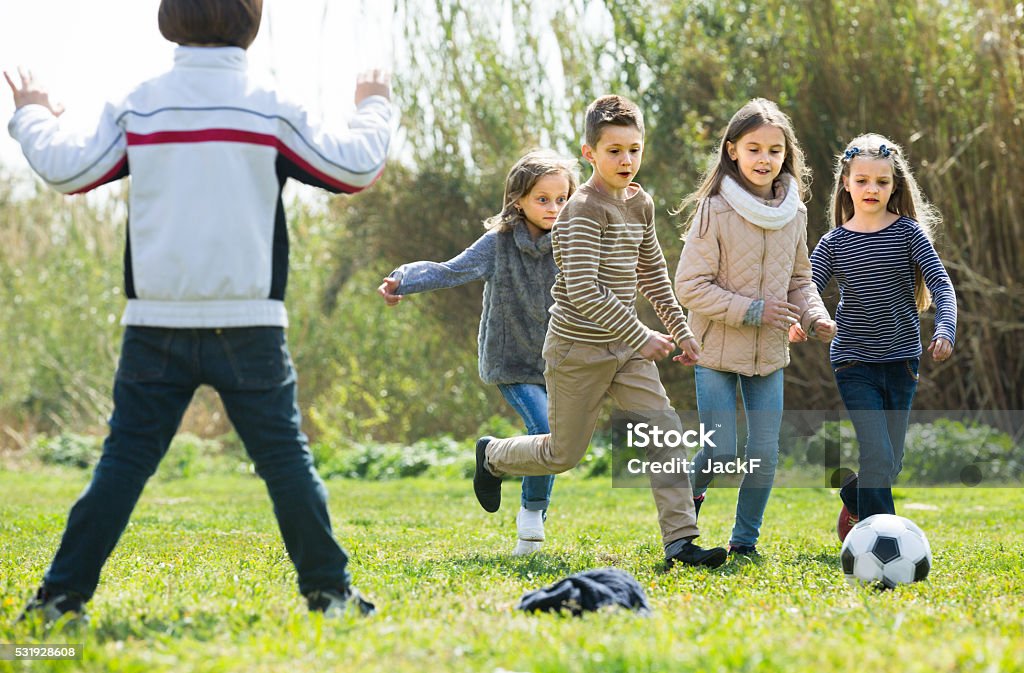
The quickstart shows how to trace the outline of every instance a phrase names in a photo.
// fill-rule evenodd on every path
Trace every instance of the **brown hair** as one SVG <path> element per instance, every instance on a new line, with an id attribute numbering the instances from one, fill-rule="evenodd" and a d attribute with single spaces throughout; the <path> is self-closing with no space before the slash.
<path id="1" fill-rule="evenodd" d="M 830 228 L 840 227 L 854 216 L 854 207 L 851 195 L 844 187 L 843 177 L 849 177 L 850 166 L 855 158 L 889 161 L 892 168 L 893 178 L 893 190 L 887 205 L 887 210 L 894 214 L 906 216 L 915 220 L 929 241 L 934 243 L 934 231 L 942 219 L 937 209 L 925 199 L 913 175 L 909 164 L 899 146 L 890 140 L 878 134 L 868 133 L 855 137 L 835 160 L 835 171 L 829 213 Z M 920 267 L 915 265 L 915 298 L 918 312 L 926 310 L 931 305 L 931 296 L 925 284 Z"/>
<path id="2" fill-rule="evenodd" d="M 180 44 L 223 44 L 247 49 L 256 37 L 260 26 L 263 0 L 161 0 L 158 12 L 158 23 L 161 34 L 170 41 Z"/>
<path id="3" fill-rule="evenodd" d="M 549 150 L 536 149 L 527 153 L 514 164 L 506 178 L 502 210 L 484 221 L 485 228 L 505 232 L 511 231 L 515 224 L 524 219 L 524 215 L 517 207 L 517 202 L 531 191 L 541 177 L 555 173 L 566 175 L 569 183 L 569 197 L 573 194 L 577 188 L 576 161 L 572 159 L 567 159 Z"/>
<path id="4" fill-rule="evenodd" d="M 754 98 L 748 102 L 733 115 L 722 137 L 711 168 L 704 174 L 699 188 L 683 199 L 678 207 L 672 214 L 677 214 L 706 199 L 719 193 L 722 182 L 727 174 L 740 185 L 744 184 L 736 161 L 729 156 L 728 144 L 736 145 L 743 136 L 763 126 L 772 126 L 782 131 L 785 139 L 785 155 L 779 175 L 788 174 L 794 178 L 802 201 L 809 195 L 810 171 L 806 164 L 804 154 L 797 140 L 790 118 L 772 101 L 762 98 Z"/>
<path id="5" fill-rule="evenodd" d="M 645 129 L 642 111 L 635 103 L 624 97 L 616 95 L 606 95 L 596 99 L 587 107 L 585 121 L 585 143 L 592 148 L 596 147 L 603 129 L 608 125 L 627 126 L 632 126 L 638 129 L 643 136 Z"/>

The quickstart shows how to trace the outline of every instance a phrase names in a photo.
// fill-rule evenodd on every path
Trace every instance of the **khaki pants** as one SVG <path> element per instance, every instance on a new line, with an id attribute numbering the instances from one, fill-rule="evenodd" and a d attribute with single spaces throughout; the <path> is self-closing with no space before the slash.
<path id="1" fill-rule="evenodd" d="M 662 384 L 655 364 L 641 357 L 635 349 L 620 341 L 604 344 L 595 344 L 567 340 L 548 331 L 544 346 L 550 434 L 522 436 L 492 441 L 486 450 L 488 466 L 495 475 L 533 476 L 560 473 L 575 467 L 585 454 L 597 423 L 603 399 L 607 394 L 619 408 L 627 412 L 656 413 L 662 418 L 670 417 L 679 423 Z M 687 479 L 677 488 L 651 488 L 659 515 L 659 522 L 664 543 L 699 535 L 690 486 Z"/>

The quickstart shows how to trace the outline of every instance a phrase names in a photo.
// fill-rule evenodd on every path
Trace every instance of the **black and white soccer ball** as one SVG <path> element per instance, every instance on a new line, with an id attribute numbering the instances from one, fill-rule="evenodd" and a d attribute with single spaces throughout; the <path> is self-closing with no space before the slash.
<path id="1" fill-rule="evenodd" d="M 843 573 L 851 585 L 874 584 L 890 589 L 899 584 L 907 584 L 925 579 L 931 570 L 932 555 L 928 541 L 924 533 L 915 523 L 901 516 L 886 514 L 877 514 L 858 522 L 849 533 L 842 546 L 840 557 Z"/>

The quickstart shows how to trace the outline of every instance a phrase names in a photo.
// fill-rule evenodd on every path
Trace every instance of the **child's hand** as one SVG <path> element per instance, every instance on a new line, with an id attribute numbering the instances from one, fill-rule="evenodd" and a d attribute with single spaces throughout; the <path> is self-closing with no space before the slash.
<path id="1" fill-rule="evenodd" d="M 952 343 L 947 339 L 939 337 L 933 340 L 927 349 L 931 354 L 934 360 L 940 362 L 946 360 L 951 356 L 953 349 Z"/>
<path id="2" fill-rule="evenodd" d="M 395 294 L 400 284 L 400 280 L 390 277 L 383 278 L 383 283 L 379 286 L 377 290 L 389 307 L 397 305 L 402 299 L 402 295 Z"/>
<path id="3" fill-rule="evenodd" d="M 799 319 L 799 311 L 798 307 L 790 303 L 772 298 L 765 298 L 764 303 L 761 325 L 785 331 L 789 330 L 791 325 L 798 323 Z"/>
<path id="4" fill-rule="evenodd" d="M 835 322 L 830 319 L 819 319 L 814 322 L 813 330 L 814 336 L 823 343 L 831 343 L 837 332 L 837 327 Z"/>
<path id="5" fill-rule="evenodd" d="M 692 366 L 698 362 L 700 355 L 700 346 L 695 338 L 691 338 L 678 343 L 678 345 L 682 353 L 674 357 L 673 360 L 687 366 Z"/>
<path id="6" fill-rule="evenodd" d="M 357 75 L 357 80 L 354 99 L 357 106 L 364 100 L 369 97 L 375 95 L 379 95 L 390 99 L 390 73 L 386 71 L 378 69 L 365 71 Z"/>
<path id="7" fill-rule="evenodd" d="M 47 92 L 35 82 L 31 72 L 18 67 L 21 81 L 21 87 L 16 85 L 7 71 L 2 72 L 12 92 L 16 110 L 33 103 L 40 105 L 46 108 L 55 116 L 59 117 L 64 111 L 64 105 L 51 103 Z"/>
<path id="8" fill-rule="evenodd" d="M 639 354 L 646 359 L 654 361 L 662 359 L 670 354 L 674 349 L 675 345 L 670 336 L 662 333 L 652 331 L 646 343 L 639 350 Z"/>
<path id="9" fill-rule="evenodd" d="M 789 328 L 788 339 L 790 343 L 798 343 L 807 341 L 808 335 L 798 323 L 795 323 Z"/>

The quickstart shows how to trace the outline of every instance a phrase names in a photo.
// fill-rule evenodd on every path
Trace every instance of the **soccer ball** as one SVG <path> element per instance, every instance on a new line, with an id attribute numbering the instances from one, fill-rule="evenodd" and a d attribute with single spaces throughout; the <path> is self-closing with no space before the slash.
<path id="1" fill-rule="evenodd" d="M 897 515 L 877 514 L 858 522 L 849 533 L 841 548 L 840 558 L 843 571 L 848 582 L 853 585 L 873 583 L 890 590 L 898 584 L 907 584 L 925 579 L 931 570 L 932 556 L 929 544 L 923 531 L 909 519 Z"/>

